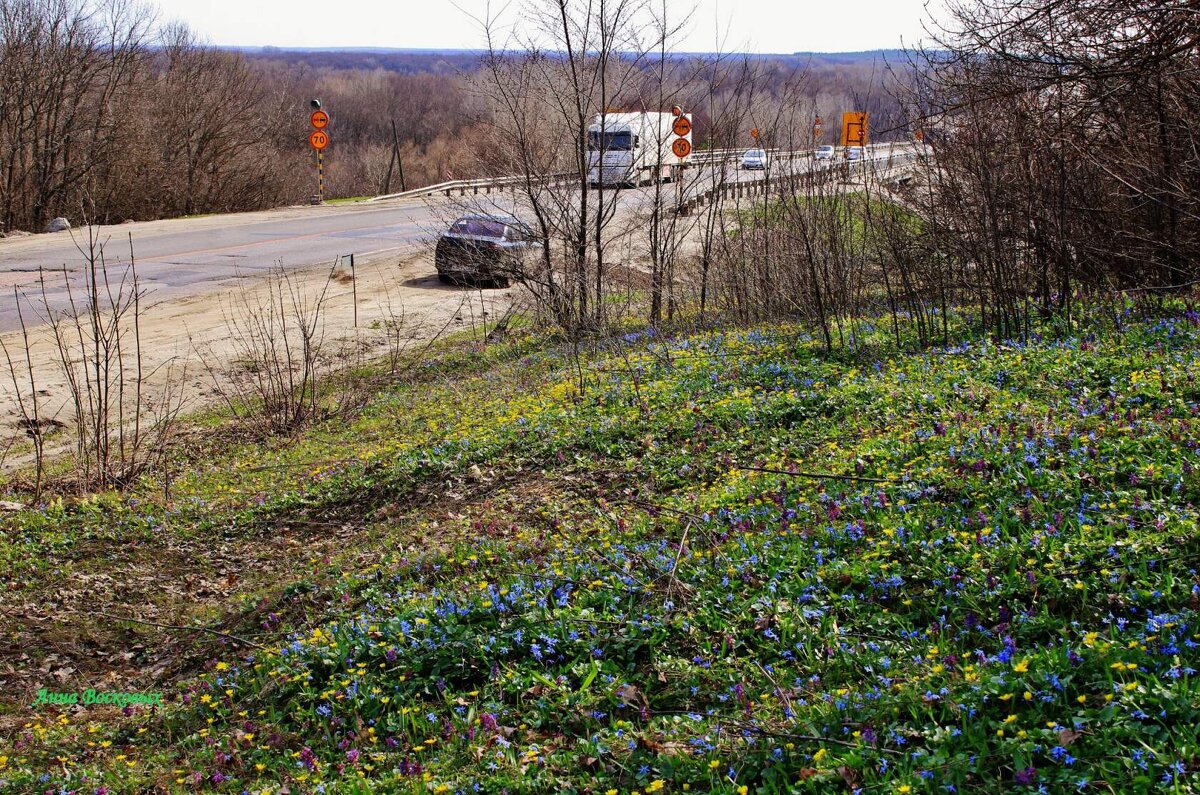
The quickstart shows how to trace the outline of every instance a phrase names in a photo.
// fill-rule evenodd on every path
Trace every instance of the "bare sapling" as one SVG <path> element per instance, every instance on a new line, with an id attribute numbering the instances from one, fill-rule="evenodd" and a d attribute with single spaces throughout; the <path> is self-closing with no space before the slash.
<path id="1" fill-rule="evenodd" d="M 244 284 L 223 309 L 226 338 L 232 352 L 227 362 L 213 353 L 211 347 L 199 351 L 199 358 L 212 383 L 217 399 L 244 428 L 260 435 L 287 435 L 320 420 L 349 413 L 362 405 L 368 394 L 360 369 L 366 363 L 367 349 L 359 338 L 335 340 L 329 337 L 329 316 L 333 285 L 337 282 L 337 262 L 315 286 L 307 285 L 303 276 L 276 264 L 264 280 L 255 280 L 253 285 Z M 398 337 L 400 324 L 393 321 L 387 332 Z"/>
<path id="2" fill-rule="evenodd" d="M 82 491 L 126 487 L 163 461 L 183 403 L 182 388 L 185 372 L 176 373 L 171 359 L 148 371 L 144 365 L 141 332 L 144 292 L 140 285 L 131 238 L 129 242 L 130 259 L 117 278 L 111 274 L 103 242 L 99 240 L 97 227 L 85 225 L 86 238 L 75 243 L 83 258 L 81 291 L 65 265 L 61 272 L 67 300 L 66 308 L 57 308 L 51 298 L 45 276 L 40 277 L 41 306 L 52 340 L 56 360 L 65 381 L 67 410 L 74 439 L 75 488 Z M 48 421 L 36 403 L 37 395 L 28 323 L 20 315 L 30 387 L 29 403 L 37 429 Z M 37 453 L 42 460 L 47 450 L 41 445 Z M 45 445 L 39 431 L 34 444 Z"/>
<path id="3" fill-rule="evenodd" d="M 30 342 L 18 291 L 14 286 L 14 298 L 22 333 L 24 361 L 21 365 L 14 364 L 13 355 L 1 336 L 0 348 L 3 352 L 11 380 L 20 418 L 19 424 L 33 444 L 34 483 L 32 489 L 32 499 L 34 503 L 40 501 L 45 474 L 45 449 L 44 428 L 40 409 L 38 389 Z M 13 443 L 11 439 L 0 462 L 1 467 Z M 24 389 L 27 377 L 28 393 Z"/>

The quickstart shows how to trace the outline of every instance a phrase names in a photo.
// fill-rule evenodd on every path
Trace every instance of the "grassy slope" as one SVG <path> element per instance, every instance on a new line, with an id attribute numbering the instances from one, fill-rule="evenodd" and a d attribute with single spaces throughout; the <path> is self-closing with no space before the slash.
<path id="1" fill-rule="evenodd" d="M 30 545 L 52 528 L 66 551 L 91 527 L 168 528 L 173 536 L 263 537 L 303 523 L 350 529 L 343 544 L 364 546 L 332 582 L 323 620 L 289 626 L 288 590 L 256 639 L 269 649 L 216 655 L 209 673 L 181 687 L 164 716 L 37 713 L 14 747 L 0 751 L 0 778 L 14 791 L 105 784 L 113 791 L 160 789 L 396 791 L 725 791 L 996 791 L 1044 784 L 1054 791 L 1184 791 L 1197 786 L 1197 559 L 1197 330 L 1183 319 L 1137 324 L 1093 338 L 1003 346 L 976 344 L 936 353 L 829 357 L 790 328 L 662 341 L 630 337 L 624 353 L 591 358 L 579 369 L 550 353 L 498 360 L 493 368 L 386 394 L 354 425 L 323 428 L 286 449 L 241 449 L 181 482 L 174 509 L 110 504 L 102 522 L 85 506 L 22 519 Z M 277 574 L 295 585 L 329 562 L 298 552 Z M 784 475 L 741 468 L 750 466 L 841 474 L 855 479 Z M 29 563 L 23 583 L 35 583 L 49 571 Z"/>

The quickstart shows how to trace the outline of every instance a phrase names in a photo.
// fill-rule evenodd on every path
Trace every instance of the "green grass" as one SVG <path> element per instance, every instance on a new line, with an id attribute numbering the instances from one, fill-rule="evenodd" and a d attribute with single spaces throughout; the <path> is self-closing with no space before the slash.
<path id="1" fill-rule="evenodd" d="M 26 733 L 0 755 L 0 777 L 14 791 L 107 786 L 109 791 L 434 792 L 831 792 L 1035 791 L 1184 792 L 1197 788 L 1199 541 L 1196 534 L 1200 432 L 1196 317 L 1139 320 L 1083 336 L 905 354 L 886 348 L 887 329 L 856 325 L 857 349 L 828 355 L 800 329 L 783 326 L 664 339 L 636 332 L 577 363 L 531 336 L 505 347 L 447 353 L 422 376 L 386 390 L 354 421 L 324 425 L 289 443 L 221 449 L 178 483 L 172 505 L 111 497 L 22 515 L 4 543 L 27 553 L 44 543 L 52 566 L 87 534 L 262 538 L 308 522 L 349 532 L 339 557 L 308 556 L 303 546 L 274 574 L 281 585 L 247 654 L 210 645 L 207 673 L 181 681 L 161 714 L 31 711 Z M 290 609 L 317 591 L 325 597 L 318 614 Z M 19 587 L 37 588 L 45 571 L 34 567 Z"/>
<path id="2" fill-rule="evenodd" d="M 883 218 L 897 220 L 910 232 L 919 232 L 924 223 L 917 214 L 897 203 L 858 192 L 830 196 L 800 196 L 773 201 L 737 213 L 741 226 L 733 230 L 734 235 L 742 228 L 773 228 L 789 225 L 794 215 L 803 214 L 818 234 L 830 234 L 832 229 L 840 230 L 850 244 L 861 246 L 872 224 L 867 223 L 869 218 L 876 224 Z"/>

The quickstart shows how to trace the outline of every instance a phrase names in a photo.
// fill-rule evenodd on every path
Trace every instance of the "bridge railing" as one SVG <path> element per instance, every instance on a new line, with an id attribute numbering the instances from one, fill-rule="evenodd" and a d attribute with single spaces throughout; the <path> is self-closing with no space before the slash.
<path id="1" fill-rule="evenodd" d="M 870 148 L 870 155 L 861 159 L 850 161 L 835 159 L 800 173 L 790 171 L 772 176 L 765 174 L 762 179 L 732 181 L 715 184 L 709 189 L 687 198 L 677 209 L 678 215 L 688 215 L 697 209 L 721 199 L 739 199 L 768 194 L 775 187 L 786 184 L 792 184 L 837 170 L 844 170 L 847 174 L 866 171 L 868 166 L 877 167 L 886 172 L 906 163 L 916 155 L 905 149 L 898 153 L 890 146 L 882 153 L 883 144 Z"/>

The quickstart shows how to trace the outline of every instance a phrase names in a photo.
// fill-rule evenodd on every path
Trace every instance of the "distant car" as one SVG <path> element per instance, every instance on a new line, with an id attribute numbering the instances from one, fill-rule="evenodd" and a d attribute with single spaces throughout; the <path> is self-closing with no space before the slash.
<path id="1" fill-rule="evenodd" d="M 769 164 L 769 154 L 763 149 L 751 149 L 746 151 L 742 157 L 741 164 L 741 168 L 745 170 L 765 170 Z"/>
<path id="2" fill-rule="evenodd" d="M 832 145 L 824 145 L 816 148 L 813 157 L 818 160 L 832 160 L 836 151 Z"/>
<path id="3" fill-rule="evenodd" d="M 499 214 L 470 214 L 459 217 L 439 239 L 435 251 L 435 265 L 440 282 L 451 284 L 472 284 L 480 286 L 507 287 L 541 251 L 542 245 L 530 228 L 514 216 Z"/>
<path id="4" fill-rule="evenodd" d="M 850 146 L 846 148 L 846 159 L 849 161 L 854 161 L 863 159 L 864 153 L 863 147 L 859 146 Z"/>

